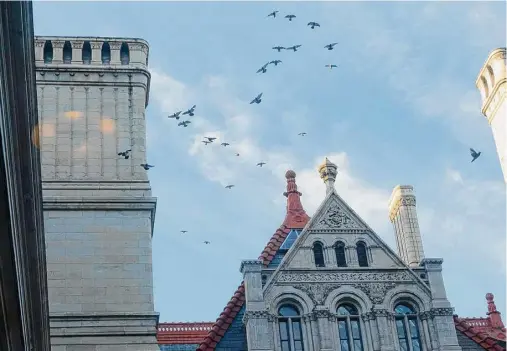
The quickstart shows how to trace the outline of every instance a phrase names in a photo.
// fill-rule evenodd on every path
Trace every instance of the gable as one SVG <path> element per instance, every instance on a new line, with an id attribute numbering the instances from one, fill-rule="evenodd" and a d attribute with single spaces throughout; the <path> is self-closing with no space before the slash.
<path id="1" fill-rule="evenodd" d="M 243 305 L 238 313 L 234 318 L 231 324 L 221 339 L 217 344 L 215 348 L 216 351 L 247 351 L 246 342 L 246 333 L 245 328 L 243 322 L 243 318 L 245 310 L 245 306 Z"/>

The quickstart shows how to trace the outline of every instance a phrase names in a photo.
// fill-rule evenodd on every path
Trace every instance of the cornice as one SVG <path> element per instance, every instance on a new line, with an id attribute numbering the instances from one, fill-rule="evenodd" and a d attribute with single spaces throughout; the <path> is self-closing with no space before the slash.
<path id="1" fill-rule="evenodd" d="M 506 57 L 506 48 L 497 48 L 490 53 L 484 63 L 476 79 L 475 83 L 477 87 L 479 87 L 479 83 L 482 76 L 484 75 L 486 68 L 490 62 L 497 58 L 501 59 L 505 59 Z"/>
<path id="2" fill-rule="evenodd" d="M 481 111 L 483 115 L 487 118 L 489 124 L 491 124 L 496 112 L 502 101 L 502 97 L 505 98 L 506 93 L 505 85 L 507 82 L 507 78 L 504 78 L 496 83 L 491 93 L 483 104 Z M 492 104 L 496 97 L 498 97 L 498 101 L 496 104 Z M 488 112 L 488 110 L 491 106 L 493 111 Z"/>

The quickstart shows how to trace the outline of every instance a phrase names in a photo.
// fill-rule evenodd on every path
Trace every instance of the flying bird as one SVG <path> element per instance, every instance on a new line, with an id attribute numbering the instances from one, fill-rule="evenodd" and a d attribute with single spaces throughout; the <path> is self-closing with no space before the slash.
<path id="1" fill-rule="evenodd" d="M 217 139 L 216 137 L 205 137 L 206 140 L 207 138 L 210 143 Z"/>
<path id="2" fill-rule="evenodd" d="M 261 98 L 263 93 L 260 93 L 257 97 L 253 99 L 250 103 L 251 104 L 255 103 L 258 104 L 262 101 Z"/>
<path id="3" fill-rule="evenodd" d="M 224 187 L 227 189 L 231 189 L 235 186 L 233 185 L 228 185 Z"/>
<path id="4" fill-rule="evenodd" d="M 139 165 L 145 169 L 145 170 L 149 170 L 150 168 L 154 167 L 153 165 L 145 164 L 143 164 Z"/>
<path id="5" fill-rule="evenodd" d="M 302 46 L 303 45 L 293 45 L 295 46 L 287 47 L 286 50 L 294 50 L 292 51 L 296 52 L 298 48 Z"/>
<path id="6" fill-rule="evenodd" d="M 221 143 L 221 145 L 225 147 L 231 145 L 228 143 L 225 142 Z"/>
<path id="7" fill-rule="evenodd" d="M 186 120 L 188 121 L 183 121 L 178 123 L 178 127 L 179 126 L 187 127 L 189 123 L 190 125 L 191 121 Z"/>
<path id="8" fill-rule="evenodd" d="M 333 43 L 329 44 L 323 47 L 326 48 L 329 50 L 333 50 L 335 45 L 339 44 L 337 43 Z"/>
<path id="9" fill-rule="evenodd" d="M 289 21 L 292 21 L 293 18 L 296 18 L 296 16 L 291 14 L 287 15 L 286 14 L 285 18 L 288 18 Z"/>
<path id="10" fill-rule="evenodd" d="M 236 153 L 236 156 L 240 156 L 240 154 L 238 153 Z"/>
<path id="11" fill-rule="evenodd" d="M 302 136 L 304 136 L 308 134 L 306 132 L 302 132 L 297 135 Z"/>
<path id="12" fill-rule="evenodd" d="M 209 144 L 213 142 L 209 141 L 203 140 L 202 143 L 205 143 L 203 144 L 207 145 Z"/>
<path id="13" fill-rule="evenodd" d="M 470 151 L 471 155 L 473 158 L 471 162 L 474 162 L 481 154 L 481 152 L 477 152 L 472 148 L 470 148 Z"/>
<path id="14" fill-rule="evenodd" d="M 273 16 L 271 17 L 276 18 L 276 14 L 280 11 L 274 11 L 267 16 L 268 17 Z"/>
<path id="15" fill-rule="evenodd" d="M 311 29 L 314 29 L 316 27 L 320 27 L 320 24 L 316 22 L 310 22 L 306 25 L 311 26 Z"/>
<path id="16" fill-rule="evenodd" d="M 266 73 L 267 71 L 266 67 L 270 64 L 268 63 L 267 63 L 264 65 L 259 69 L 258 69 L 256 73 Z"/>
<path id="17" fill-rule="evenodd" d="M 277 52 L 281 52 L 281 50 L 287 49 L 284 47 L 280 46 L 276 46 L 271 49 L 273 49 L 279 51 Z"/>
<path id="18" fill-rule="evenodd" d="M 258 165 L 257 166 L 261 167 L 267 163 L 264 162 L 260 162 L 256 164 Z"/>
<path id="19" fill-rule="evenodd" d="M 129 149 L 128 150 L 121 152 L 118 153 L 118 156 L 122 156 L 126 159 L 129 159 L 130 153 L 133 150 Z"/>
<path id="20" fill-rule="evenodd" d="M 196 105 L 193 105 L 191 108 L 184 112 L 183 111 L 183 115 L 184 115 L 188 114 L 190 116 L 194 116 L 194 112 L 195 112 Z"/>
<path id="21" fill-rule="evenodd" d="M 177 111 L 179 112 L 173 113 L 173 114 L 168 116 L 168 118 L 174 118 L 178 120 L 179 120 L 180 116 L 180 115 L 182 111 Z"/>
<path id="22" fill-rule="evenodd" d="M 282 62 L 281 60 L 272 60 L 274 61 L 270 61 L 269 64 L 274 64 L 276 67 L 279 63 L 283 63 Z"/>
<path id="23" fill-rule="evenodd" d="M 331 69 L 339 67 L 337 65 L 333 64 L 328 64 L 324 66 L 327 67 Z"/>
<path id="24" fill-rule="evenodd" d="M 202 243 L 206 244 L 210 244 L 210 241 L 205 241 Z"/>
<path id="25" fill-rule="evenodd" d="M 184 230 L 179 231 L 184 234 L 188 232 L 189 231 Z"/>

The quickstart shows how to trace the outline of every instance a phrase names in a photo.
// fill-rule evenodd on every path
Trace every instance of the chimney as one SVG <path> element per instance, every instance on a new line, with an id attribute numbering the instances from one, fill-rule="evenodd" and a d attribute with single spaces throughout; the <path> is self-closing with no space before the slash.
<path id="1" fill-rule="evenodd" d="M 416 209 L 416 199 L 414 193 L 413 187 L 409 185 L 397 185 L 393 191 L 389 203 L 389 220 L 393 223 L 398 251 L 400 256 L 409 267 L 418 267 L 424 256 L 422 241 L 419 227 Z"/>
<path id="2" fill-rule="evenodd" d="M 488 306 L 488 310 L 487 314 L 489 317 L 491 324 L 492 327 L 501 329 L 505 327 L 501 318 L 501 315 L 499 311 L 498 311 L 494 302 L 494 295 L 491 293 L 487 293 L 486 298 Z"/>

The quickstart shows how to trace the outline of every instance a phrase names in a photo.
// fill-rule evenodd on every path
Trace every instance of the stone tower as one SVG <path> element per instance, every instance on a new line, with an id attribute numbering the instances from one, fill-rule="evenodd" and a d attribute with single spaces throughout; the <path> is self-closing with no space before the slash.
<path id="1" fill-rule="evenodd" d="M 487 118 L 492 130 L 505 182 L 507 183 L 507 144 L 506 140 L 507 128 L 506 118 L 507 120 L 506 98 L 507 94 L 506 85 L 507 80 L 506 69 L 506 48 L 499 48 L 491 52 L 482 68 L 476 81 L 476 85 L 480 92 L 482 100 L 482 113 Z"/>
<path id="2" fill-rule="evenodd" d="M 389 218 L 392 223 L 394 228 L 396 241 L 399 255 L 406 264 L 412 268 L 417 267 L 424 258 L 424 254 L 421 236 L 419 228 L 416 207 L 416 200 L 412 186 L 406 185 L 399 185 L 394 188 L 389 203 Z"/>
<path id="3" fill-rule="evenodd" d="M 157 200 L 152 195 L 147 173 L 140 165 L 146 162 L 145 109 L 148 103 L 150 75 L 147 69 L 148 55 L 148 44 L 142 39 L 82 37 L 36 37 L 35 49 L 40 137 L 38 141 L 41 153 L 52 347 L 53 351 L 88 350 L 92 351 L 123 350 L 157 350 L 156 329 L 158 314 L 154 312 L 151 241 Z M 131 149 L 128 158 L 119 156 L 120 152 Z"/>

